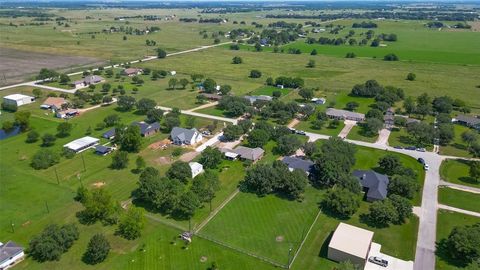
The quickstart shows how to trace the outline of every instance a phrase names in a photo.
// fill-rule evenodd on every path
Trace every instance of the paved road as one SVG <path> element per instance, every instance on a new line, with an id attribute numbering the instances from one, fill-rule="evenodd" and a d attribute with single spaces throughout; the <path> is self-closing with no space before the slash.
<path id="1" fill-rule="evenodd" d="M 351 130 L 357 123 L 356 121 L 346 120 L 344 121 L 345 125 L 343 128 L 340 132 L 338 136 L 338 137 L 345 138 L 347 137 Z"/>
<path id="2" fill-rule="evenodd" d="M 195 112 L 190 110 L 181 110 L 182 115 L 183 114 L 195 116 L 205 118 L 222 121 L 234 124 L 237 124 L 237 121 L 239 120 L 230 118 L 216 116 L 200 113 Z M 162 106 L 155 107 L 163 110 L 166 111 L 170 111 L 173 109 L 168 107 Z"/>
<path id="3" fill-rule="evenodd" d="M 478 212 L 470 211 L 462 209 L 449 206 L 441 204 L 439 204 L 438 207 L 440 209 L 449 210 L 447 211 L 452 211 L 464 214 L 473 216 L 480 217 L 480 213 Z"/>
<path id="4" fill-rule="evenodd" d="M 440 185 L 449 187 L 450 188 L 459 190 L 468 192 L 480 194 L 480 188 L 478 188 L 462 185 L 457 184 L 448 182 L 441 180 L 440 183 Z"/>
<path id="5" fill-rule="evenodd" d="M 208 146 L 212 146 L 215 145 L 220 142 L 220 138 L 223 136 L 223 132 L 219 132 L 221 133 L 216 134 L 206 142 L 201 145 L 194 150 L 197 152 L 201 152 L 207 148 Z"/>

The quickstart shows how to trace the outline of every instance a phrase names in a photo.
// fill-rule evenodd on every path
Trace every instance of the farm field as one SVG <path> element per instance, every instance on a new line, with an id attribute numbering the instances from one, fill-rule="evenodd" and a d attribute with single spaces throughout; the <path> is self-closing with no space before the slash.
<path id="1" fill-rule="evenodd" d="M 446 187 L 444 187 L 439 189 L 439 203 L 450 206 L 471 211 L 476 212 L 480 212 L 480 194 L 462 191 Z"/>
<path id="2" fill-rule="evenodd" d="M 381 42 L 387 46 L 381 47 L 375 47 L 344 44 L 339 46 L 331 45 L 308 44 L 302 39 L 281 47 L 286 51 L 290 48 L 300 49 L 302 53 L 309 54 L 313 49 L 317 50 L 319 55 L 329 55 L 344 58 L 347 53 L 352 52 L 356 54 L 358 58 L 372 58 L 383 59 L 383 56 L 389 53 L 394 53 L 399 57 L 401 61 L 411 62 L 480 65 L 480 59 L 476 47 L 480 46 L 480 40 L 474 31 L 448 31 L 446 28 L 439 32 L 438 29 L 429 29 L 424 26 L 425 21 L 400 21 L 386 20 L 384 21 L 377 21 L 378 28 L 372 29 L 377 33 L 393 33 L 398 36 L 398 40 L 394 42 Z M 317 34 L 311 33 L 307 36 L 316 38 L 323 37 L 335 38 L 347 35 L 350 30 L 354 30 L 355 34 L 351 37 L 358 41 L 363 38 L 360 34 L 365 32 L 369 29 L 352 29 L 352 23 L 362 21 L 360 20 L 340 20 L 332 23 L 335 25 L 342 25 L 346 26 L 344 29 L 340 30 L 338 35 L 331 34 L 327 32 Z M 241 48 L 248 50 L 253 50 L 252 47 L 246 45 Z M 266 47 L 263 51 L 272 51 L 272 48 Z"/>
<path id="3" fill-rule="evenodd" d="M 443 239 L 447 238 L 451 231 L 455 226 L 459 226 L 472 225 L 476 223 L 480 222 L 480 218 L 476 217 L 448 211 L 442 210 L 438 210 L 437 231 L 437 243 L 440 243 Z M 459 262 L 451 261 L 445 254 L 446 250 L 440 250 L 436 252 L 436 269 L 443 270 L 454 270 L 463 269 L 465 268 L 457 263 Z"/>
<path id="4" fill-rule="evenodd" d="M 426 92 L 436 96 L 447 95 L 461 99 L 468 95 L 474 97 L 473 93 L 477 90 L 476 74 L 480 72 L 480 66 L 461 66 L 437 64 L 416 63 L 414 70 L 417 76 L 416 80 L 412 82 L 405 79 L 406 74 L 412 71 L 412 64 L 400 62 L 393 63 L 379 60 L 365 59 L 345 59 L 319 55 L 313 56 L 302 54 L 298 55 L 262 52 L 235 51 L 218 48 L 211 49 L 143 63 L 138 66 L 155 69 L 159 64 L 163 70 L 175 70 L 179 73 L 184 74 L 199 73 L 215 79 L 219 85 L 230 84 L 234 95 L 243 95 L 264 85 L 266 78 L 288 75 L 293 77 L 298 76 L 304 78 L 306 87 L 319 88 L 319 95 L 326 95 L 329 103 L 328 97 L 337 94 L 347 94 L 355 84 L 363 83 L 370 79 L 376 79 L 381 85 L 392 85 L 402 88 L 406 95 L 416 96 Z M 480 109 L 480 99 L 474 98 L 464 101 L 475 110 Z M 254 79 L 248 77 L 250 69 L 259 69 L 263 74 L 261 78 Z M 235 56 L 239 56 L 243 59 L 243 63 L 238 65 L 231 64 L 231 59 Z M 315 59 L 317 63 L 315 68 L 304 68 L 309 59 Z M 360 102 L 360 112 L 368 111 L 368 103 Z M 339 106 L 352 100 L 335 98 Z M 451 72 L 455 72 L 459 76 L 450 77 Z M 365 99 L 372 103 L 374 99 Z M 260 54 L 262 61 L 257 60 Z M 192 61 L 198 65 L 191 65 Z"/>
<path id="5" fill-rule="evenodd" d="M 469 172 L 469 161 L 460 159 L 448 159 L 443 161 L 440 168 L 440 175 L 443 180 L 453 183 L 463 185 L 475 187 L 480 187 L 480 183 L 474 179 L 470 177 Z"/>

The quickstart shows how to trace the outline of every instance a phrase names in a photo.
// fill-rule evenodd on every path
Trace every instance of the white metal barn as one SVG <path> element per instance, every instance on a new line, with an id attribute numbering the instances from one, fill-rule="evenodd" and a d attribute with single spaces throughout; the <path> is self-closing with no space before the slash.
<path id="1" fill-rule="evenodd" d="M 69 143 L 65 145 L 64 146 L 64 147 L 69 149 L 75 152 L 75 153 L 79 153 L 98 144 L 99 143 L 99 139 L 87 136 L 86 137 L 80 138 Z"/>
<path id="2" fill-rule="evenodd" d="M 3 98 L 3 102 L 6 104 L 12 104 L 17 106 L 17 107 L 28 104 L 34 102 L 35 98 L 33 97 L 21 94 L 13 94 L 11 95 L 6 96 Z"/>

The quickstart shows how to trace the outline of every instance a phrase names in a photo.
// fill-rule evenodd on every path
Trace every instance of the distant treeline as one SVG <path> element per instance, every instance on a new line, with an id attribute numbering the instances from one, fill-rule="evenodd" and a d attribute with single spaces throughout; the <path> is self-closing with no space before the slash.
<path id="1" fill-rule="evenodd" d="M 218 18 L 200 18 L 199 23 L 220 23 L 228 19 Z"/>
<path id="2" fill-rule="evenodd" d="M 360 23 L 354 23 L 352 24 L 352 28 L 377 28 L 377 24 L 373 22 L 367 22 L 363 21 Z"/>
<path id="3" fill-rule="evenodd" d="M 56 15 L 52 14 L 46 13 L 40 11 L 32 10 L 0 10 L 0 17 L 6 18 L 11 17 L 11 18 L 24 17 L 37 17 L 37 19 L 42 18 L 54 17 Z"/>
<path id="4" fill-rule="evenodd" d="M 199 20 L 195 18 L 180 18 L 179 21 L 184 22 L 188 22 L 186 23 L 192 22 L 196 22 Z"/>
<path id="5" fill-rule="evenodd" d="M 241 13 L 259 11 L 270 10 L 273 8 L 267 8 L 263 7 L 261 8 L 251 8 L 233 7 L 228 7 L 224 8 L 207 8 L 202 10 L 201 13 L 212 14 L 217 14 L 236 13 Z"/>
<path id="6" fill-rule="evenodd" d="M 384 11 L 372 11 L 374 12 L 356 13 L 346 13 L 326 14 L 312 15 L 290 14 L 270 14 L 266 15 L 267 18 L 288 19 L 286 18 L 295 19 L 319 19 L 323 21 L 338 19 L 377 19 L 381 18 L 386 19 L 420 20 L 433 20 L 456 21 L 473 21 L 478 15 L 474 13 L 451 12 L 404 12 L 400 11 L 396 12 Z"/>
<path id="7" fill-rule="evenodd" d="M 283 28 L 292 29 L 297 28 L 301 28 L 302 26 L 302 24 L 292 23 L 288 23 L 284 21 L 277 21 L 279 22 L 275 22 L 268 24 L 268 27 Z"/>

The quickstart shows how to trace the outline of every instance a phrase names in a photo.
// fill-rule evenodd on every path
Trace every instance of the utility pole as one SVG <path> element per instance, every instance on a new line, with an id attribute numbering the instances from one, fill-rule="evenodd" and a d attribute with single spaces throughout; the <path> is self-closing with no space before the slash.
<path id="1" fill-rule="evenodd" d="M 46 208 L 48 214 L 49 212 L 49 210 L 48 203 L 49 202 L 45 201 L 45 204 Z"/>
<path id="2" fill-rule="evenodd" d="M 86 172 L 85 160 L 84 159 L 83 152 L 81 152 L 81 156 L 83 164 L 84 172 Z"/>
<path id="3" fill-rule="evenodd" d="M 15 226 L 13 222 L 14 221 L 11 221 L 11 225 L 12 233 L 15 233 Z"/>

